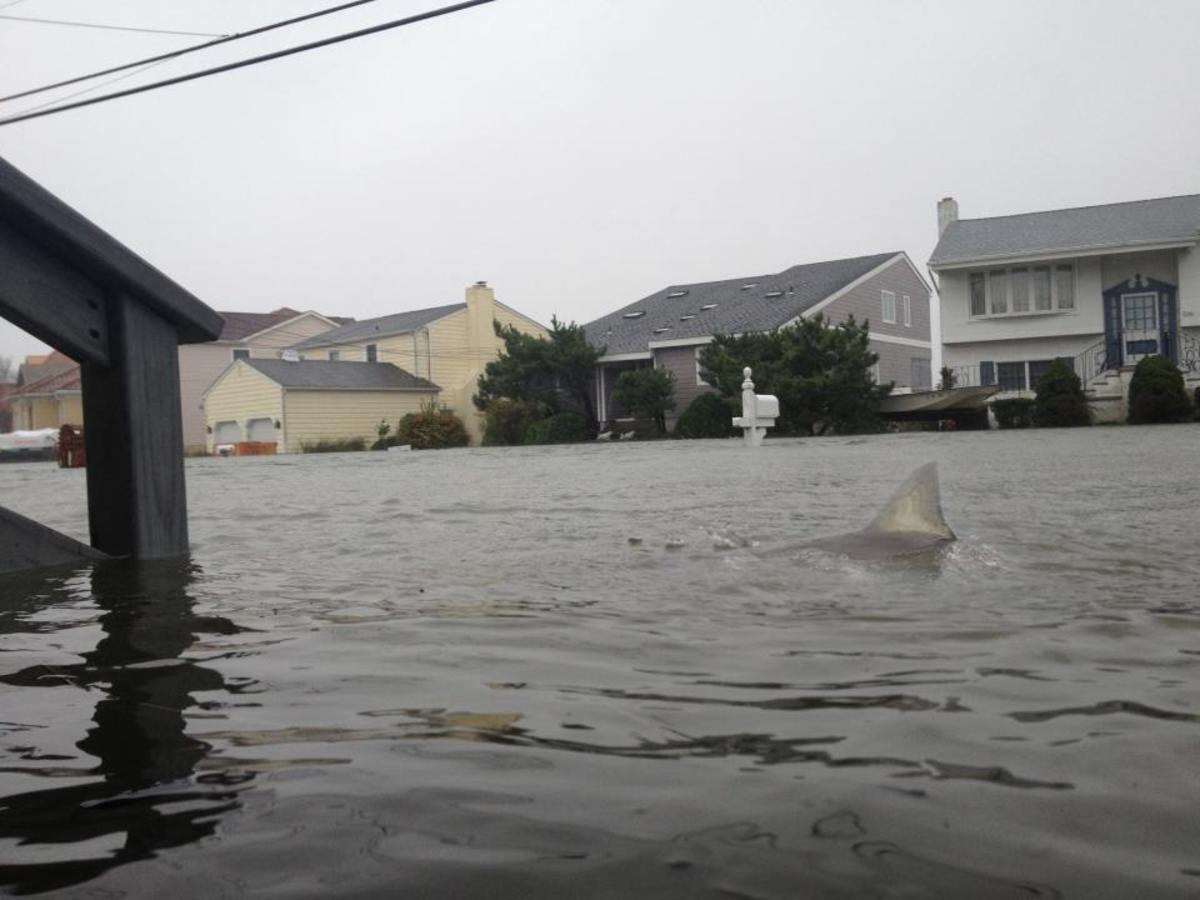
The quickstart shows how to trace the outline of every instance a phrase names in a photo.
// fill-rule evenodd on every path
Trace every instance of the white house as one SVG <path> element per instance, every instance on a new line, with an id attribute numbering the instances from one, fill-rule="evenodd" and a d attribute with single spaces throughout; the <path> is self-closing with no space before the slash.
<path id="1" fill-rule="evenodd" d="M 938 204 L 939 240 L 929 263 L 938 280 L 944 365 L 953 370 L 957 385 L 997 384 L 1008 394 L 1029 393 L 1054 357 L 1069 362 L 1095 398 L 1119 400 L 1131 366 L 1144 356 L 1161 353 L 1180 365 L 1192 388 L 1200 383 L 1200 194 L 977 219 L 959 219 L 957 201 L 947 197 Z"/>

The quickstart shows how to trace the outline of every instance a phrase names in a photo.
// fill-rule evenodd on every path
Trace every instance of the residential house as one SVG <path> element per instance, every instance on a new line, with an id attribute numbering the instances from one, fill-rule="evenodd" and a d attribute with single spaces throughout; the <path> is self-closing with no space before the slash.
<path id="1" fill-rule="evenodd" d="M 496 335 L 494 323 L 514 327 L 527 334 L 544 336 L 548 334 L 544 326 L 496 300 L 492 289 L 484 281 L 467 288 L 465 302 L 410 311 L 356 322 L 294 344 L 291 349 L 309 359 L 389 363 L 439 386 L 438 401 L 462 419 L 473 442 L 478 443 L 483 431 L 483 419 L 473 404 L 478 379 L 487 363 L 498 358 L 504 342 Z M 333 405 L 340 402 L 331 394 L 327 401 Z"/>
<path id="2" fill-rule="evenodd" d="M 715 334 L 737 334 L 771 330 L 819 313 L 836 323 L 853 316 L 858 322 L 869 321 L 871 348 L 879 357 L 875 378 L 880 383 L 892 382 L 899 388 L 929 388 L 931 383 L 930 287 L 903 251 L 791 266 L 778 273 L 707 282 L 672 285 L 584 326 L 589 340 L 606 351 L 598 362 L 596 380 L 596 412 L 601 424 L 625 415 L 613 405 L 613 389 L 620 372 L 649 365 L 668 369 L 676 376 L 676 407 L 672 416 L 677 417 L 697 395 L 715 390 L 702 379 L 699 355 Z"/>
<path id="3" fill-rule="evenodd" d="M 292 359 L 290 352 L 287 359 L 271 359 L 248 357 L 237 359 L 216 380 L 203 396 L 210 453 L 218 446 L 250 442 L 276 443 L 278 452 L 301 452 L 305 443 L 351 438 L 376 439 L 376 427 L 381 420 L 394 425 L 404 414 L 416 411 L 439 396 L 439 386 L 388 363 Z"/>
<path id="4" fill-rule="evenodd" d="M 202 453 L 208 444 L 204 411 L 201 404 L 203 394 L 234 360 L 246 358 L 278 359 L 284 348 L 317 334 L 335 329 L 354 320 L 345 318 L 327 317 L 312 311 L 300 311 L 285 307 L 266 313 L 220 312 L 225 324 L 218 340 L 205 343 L 180 345 L 179 352 L 180 385 L 185 453 Z"/>
<path id="5" fill-rule="evenodd" d="M 11 414 L 13 430 L 37 430 L 50 428 L 57 429 L 64 425 L 82 426 L 83 420 L 81 375 L 79 366 L 68 360 L 68 368 L 47 374 L 37 365 L 21 367 L 23 375 L 28 378 L 32 375 L 40 376 L 13 389 L 8 398 Z"/>
<path id="6" fill-rule="evenodd" d="M 1043 371 L 1055 357 L 1068 362 L 1090 390 L 1099 416 L 1116 419 L 1132 365 L 1147 355 L 1162 354 L 1179 364 L 1194 387 L 1200 380 L 1200 194 L 976 219 L 959 219 L 957 201 L 948 197 L 938 203 L 939 240 L 929 264 L 938 279 L 943 363 L 951 369 L 958 385 L 995 384 L 1003 390 L 1000 396 L 1030 394 Z"/>
<path id="7" fill-rule="evenodd" d="M 27 355 L 24 361 L 19 365 L 17 374 L 16 385 L 20 387 L 67 370 L 75 366 L 75 361 L 60 351 L 54 350 L 48 353 L 37 355 Z"/>

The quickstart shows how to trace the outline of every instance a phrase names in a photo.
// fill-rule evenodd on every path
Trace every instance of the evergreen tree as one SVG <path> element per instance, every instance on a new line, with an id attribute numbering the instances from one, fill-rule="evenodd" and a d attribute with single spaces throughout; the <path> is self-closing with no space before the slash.
<path id="1" fill-rule="evenodd" d="M 834 325 L 819 314 L 773 331 L 752 333 L 739 336 L 717 335 L 700 355 L 702 377 L 730 399 L 740 398 L 743 367 L 751 366 L 757 393 L 775 394 L 780 402 L 779 432 L 813 435 L 878 431 L 880 400 L 890 392 L 891 385 L 876 385 L 871 371 L 879 357 L 869 349 L 869 322 L 857 323 L 852 317 Z"/>
<path id="2" fill-rule="evenodd" d="M 665 414 L 676 407 L 674 395 L 676 380 L 674 374 L 668 369 L 648 367 L 622 372 L 616 382 L 613 395 L 616 402 L 630 411 L 635 417 L 653 420 L 660 434 L 666 434 Z"/>
<path id="3" fill-rule="evenodd" d="M 590 431 L 594 428 L 595 418 L 591 382 L 597 361 L 605 351 L 588 343 L 582 327 L 574 323 L 563 325 L 555 317 L 548 337 L 528 335 L 511 326 L 496 325 L 496 333 L 504 340 L 505 346 L 497 359 L 486 364 L 484 374 L 479 377 L 474 404 L 485 413 L 493 401 L 501 398 L 544 406 L 550 414 L 557 411 L 565 404 L 583 415 Z"/>

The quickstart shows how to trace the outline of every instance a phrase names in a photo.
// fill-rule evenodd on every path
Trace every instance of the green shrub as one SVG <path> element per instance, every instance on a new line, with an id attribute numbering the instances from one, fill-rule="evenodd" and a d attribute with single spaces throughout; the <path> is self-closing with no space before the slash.
<path id="1" fill-rule="evenodd" d="M 396 432 L 395 445 L 410 445 L 414 450 L 437 449 L 466 446 L 469 440 L 463 421 L 447 409 L 440 407 L 435 403 L 423 404 L 420 412 L 406 414 L 400 421 Z"/>
<path id="2" fill-rule="evenodd" d="M 302 453 L 355 452 L 367 450 L 366 438 L 358 437 L 352 438 L 328 439 L 321 439 L 311 442 L 301 442 L 300 446 Z"/>
<path id="3" fill-rule="evenodd" d="M 503 446 L 520 445 L 526 443 L 526 435 L 533 424 L 548 417 L 551 413 L 550 406 L 541 402 L 500 397 L 490 400 L 484 409 L 485 415 L 485 426 L 482 442 L 484 446 Z"/>
<path id="4" fill-rule="evenodd" d="M 1061 360 L 1056 359 L 1050 365 L 1036 384 L 1036 396 L 1033 412 L 1033 423 L 1040 427 L 1070 427 L 1091 425 L 1091 415 L 1080 378 Z"/>
<path id="5" fill-rule="evenodd" d="M 992 401 L 991 408 L 997 420 L 998 427 L 1003 429 L 1022 428 L 1027 428 L 1032 425 L 1035 399 L 1019 397 Z"/>
<path id="6" fill-rule="evenodd" d="M 1128 421 L 1133 424 L 1167 423 L 1184 421 L 1191 417 L 1191 407 L 1185 389 L 1182 373 L 1170 360 L 1160 355 L 1144 357 L 1136 366 L 1130 384 L 1128 402 Z"/>
<path id="7" fill-rule="evenodd" d="M 733 436 L 736 432 L 731 423 L 733 416 L 729 402 L 716 393 L 704 393 L 693 399 L 680 416 L 675 426 L 676 437 L 691 439 L 708 438 L 719 438 Z"/>
<path id="8" fill-rule="evenodd" d="M 583 416 L 574 411 L 563 411 L 530 425 L 527 430 L 524 443 L 529 444 L 548 444 L 580 442 L 586 440 L 587 436 L 586 422 Z"/>

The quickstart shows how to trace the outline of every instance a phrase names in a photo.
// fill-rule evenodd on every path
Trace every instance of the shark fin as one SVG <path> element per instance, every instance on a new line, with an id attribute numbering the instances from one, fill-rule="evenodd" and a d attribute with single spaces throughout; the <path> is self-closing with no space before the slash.
<path id="1" fill-rule="evenodd" d="M 955 534 L 945 522 L 941 507 L 936 461 L 917 468 L 898 489 L 882 510 L 865 530 L 869 534 L 922 534 L 936 539 L 950 541 L 955 540 Z"/>

